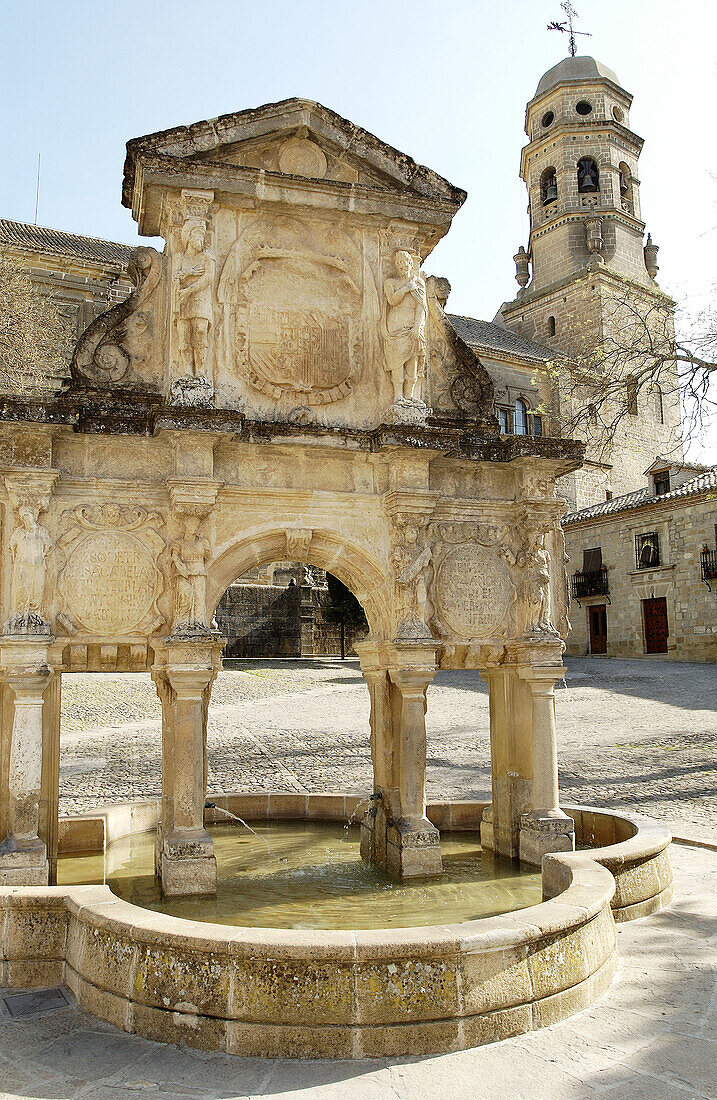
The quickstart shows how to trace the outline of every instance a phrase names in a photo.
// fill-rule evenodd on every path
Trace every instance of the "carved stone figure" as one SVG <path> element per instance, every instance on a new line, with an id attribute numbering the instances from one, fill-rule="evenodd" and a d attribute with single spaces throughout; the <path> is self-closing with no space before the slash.
<path id="1" fill-rule="evenodd" d="M 171 548 L 171 559 L 174 583 L 174 633 L 206 633 L 208 629 L 206 619 L 206 598 L 207 564 L 210 552 L 210 542 L 198 532 L 203 519 L 200 514 L 189 511 L 181 514 L 183 534 L 173 542 Z"/>
<path id="2" fill-rule="evenodd" d="M 191 217 L 184 222 L 181 233 L 181 240 L 184 251 L 178 262 L 174 277 L 177 298 L 179 346 L 180 356 L 189 377 L 198 378 L 203 376 L 209 347 L 209 333 L 213 318 L 213 301 L 212 297 L 215 262 L 213 253 L 205 248 L 206 240 L 206 224 L 202 219 Z"/>
<path id="3" fill-rule="evenodd" d="M 419 379 L 424 376 L 427 346 L 426 327 L 428 312 L 426 282 L 420 271 L 416 272 L 413 257 L 406 250 L 399 250 L 394 255 L 395 276 L 384 280 L 384 294 L 387 304 L 384 334 L 385 365 L 393 383 L 395 403 L 420 401 Z"/>
<path id="4" fill-rule="evenodd" d="M 128 268 L 128 275 L 136 287 L 125 301 L 102 314 L 91 323 L 79 339 L 72 357 L 71 370 L 73 377 L 96 383 L 116 382 L 123 379 L 133 361 L 143 362 L 150 357 L 154 331 L 155 303 L 154 299 L 162 271 L 162 256 L 153 248 L 141 246 L 131 252 Z"/>
<path id="5" fill-rule="evenodd" d="M 20 505 L 17 512 L 18 524 L 11 536 L 9 546 L 12 565 L 12 600 L 13 612 L 7 628 L 10 632 L 45 632 L 46 628 L 42 613 L 46 571 L 46 556 L 52 542 L 49 532 L 39 522 L 40 505 L 26 503 Z"/>
<path id="6" fill-rule="evenodd" d="M 429 597 L 429 587 L 432 575 L 432 552 L 430 546 L 425 544 L 423 526 L 416 517 L 398 517 L 394 520 L 395 542 L 391 555 L 391 563 L 395 581 L 398 629 L 398 635 L 402 637 L 420 637 L 431 636 L 428 626 L 432 616 L 432 607 Z"/>
<path id="7" fill-rule="evenodd" d="M 514 625 L 516 632 L 528 635 L 541 634 L 558 635 L 550 619 L 550 571 L 551 557 L 545 546 L 545 536 L 541 531 L 526 532 L 522 546 L 517 555 L 508 545 L 501 547 L 501 553 L 513 568 L 516 578 L 517 601 L 514 607 Z"/>

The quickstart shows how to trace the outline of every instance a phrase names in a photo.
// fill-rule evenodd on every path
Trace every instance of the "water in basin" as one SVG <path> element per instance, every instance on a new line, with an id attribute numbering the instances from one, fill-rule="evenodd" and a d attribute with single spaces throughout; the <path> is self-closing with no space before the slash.
<path id="1" fill-rule="evenodd" d="M 209 827 L 214 842 L 218 869 L 218 893 L 216 897 L 163 898 L 154 871 L 154 833 L 141 834 L 112 843 L 105 854 L 67 855 L 58 859 L 58 885 L 106 883 L 118 897 L 144 908 L 193 920 L 240 926 L 298 929 L 363 929 L 420 926 L 461 922 L 515 910 L 541 902 L 541 876 L 537 869 L 504 860 L 482 850 L 476 833 L 441 833 L 444 872 L 441 876 L 397 882 L 378 869 L 362 862 L 359 852 L 359 829 L 321 822 L 252 823 L 260 839 L 231 824 Z"/>

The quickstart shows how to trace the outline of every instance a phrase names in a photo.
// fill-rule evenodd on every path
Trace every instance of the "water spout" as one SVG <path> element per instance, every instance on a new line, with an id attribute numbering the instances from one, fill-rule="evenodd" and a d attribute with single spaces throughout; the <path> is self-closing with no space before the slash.
<path id="1" fill-rule="evenodd" d="M 271 848 L 266 838 L 257 833 L 254 829 L 249 826 L 246 821 L 237 815 L 209 801 L 205 801 L 205 809 L 212 809 L 222 814 L 241 825 L 261 841 L 265 845 L 267 852 L 271 854 Z"/>

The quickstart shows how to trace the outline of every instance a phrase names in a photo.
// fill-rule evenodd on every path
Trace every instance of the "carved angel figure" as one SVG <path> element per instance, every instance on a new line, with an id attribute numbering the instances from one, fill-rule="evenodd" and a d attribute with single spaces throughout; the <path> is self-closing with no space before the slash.
<path id="1" fill-rule="evenodd" d="M 206 585 L 207 561 L 210 551 L 209 541 L 198 533 L 202 517 L 192 513 L 186 513 L 182 515 L 183 534 L 171 544 L 171 560 L 174 578 L 174 630 L 180 630 L 190 628 L 207 630 L 206 617 Z"/>
<path id="2" fill-rule="evenodd" d="M 409 519 L 396 521 L 397 540 L 391 555 L 391 559 L 397 592 L 397 614 L 399 625 L 399 634 L 405 633 L 426 635 L 430 633 L 427 625 L 430 621 L 432 609 L 429 597 L 429 585 L 432 572 L 432 553 L 429 545 L 421 546 L 421 525 Z"/>
<path id="3" fill-rule="evenodd" d="M 18 508 L 18 525 L 12 534 L 9 545 L 12 564 L 12 598 L 14 619 L 24 619 L 30 616 L 40 617 L 43 602 L 46 570 L 46 555 L 52 543 L 50 535 L 46 528 L 39 523 L 39 505 L 25 504 Z"/>
<path id="4" fill-rule="evenodd" d="M 393 257 L 396 276 L 384 280 L 384 291 L 387 307 L 384 334 L 385 367 L 392 379 L 395 402 L 412 402 L 420 399 L 418 380 L 424 375 L 427 346 L 426 329 L 428 310 L 426 283 L 420 271 L 416 272 L 413 257 L 406 250 L 398 250 Z"/>
<path id="5" fill-rule="evenodd" d="M 206 249 L 206 224 L 202 219 L 189 218 L 182 227 L 181 238 L 184 251 L 178 261 L 174 276 L 178 307 L 178 329 L 180 354 L 191 377 L 203 377 L 206 357 L 209 347 L 209 332 L 213 319 L 213 304 L 212 295 L 215 262 L 213 253 Z"/>

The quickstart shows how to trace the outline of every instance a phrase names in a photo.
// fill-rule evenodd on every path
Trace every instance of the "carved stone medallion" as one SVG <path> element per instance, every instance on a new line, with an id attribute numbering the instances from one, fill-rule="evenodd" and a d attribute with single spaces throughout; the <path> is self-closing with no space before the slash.
<path id="1" fill-rule="evenodd" d="M 498 635 L 504 631 L 508 612 L 513 596 L 513 587 L 504 564 L 493 549 L 470 543 L 456 546 L 448 551 L 437 570 L 435 584 L 436 600 L 442 622 L 459 637 L 471 638 Z"/>
<path id="2" fill-rule="evenodd" d="M 90 632 L 98 634 L 121 634 L 131 632 L 148 614 L 154 602 L 158 581 L 158 576 L 150 555 L 140 542 L 129 533 L 118 531 L 90 533 L 70 555 L 63 574 L 63 586 L 68 603 L 81 625 Z"/>
<path id="3" fill-rule="evenodd" d="M 327 169 L 327 162 L 325 154 L 316 143 L 304 138 L 292 138 L 283 143 L 278 152 L 278 164 L 281 172 L 312 178 L 324 179 Z"/>
<path id="4" fill-rule="evenodd" d="M 157 566 L 157 557 L 165 542 L 155 529 L 160 517 L 145 510 L 106 505 L 95 508 L 75 509 L 72 526 L 59 543 L 66 555 L 60 576 L 60 585 L 64 598 L 64 610 L 57 618 L 72 633 L 80 629 L 101 636 L 129 634 L 136 631 L 151 633 L 162 621 L 155 604 L 162 591 L 162 576 Z"/>

